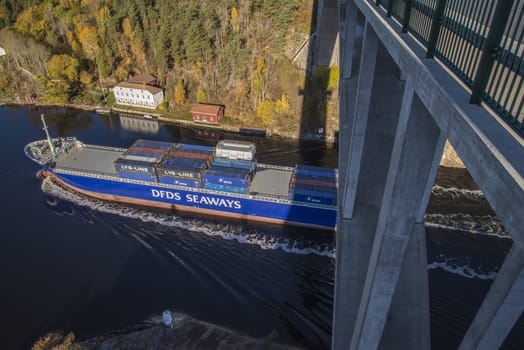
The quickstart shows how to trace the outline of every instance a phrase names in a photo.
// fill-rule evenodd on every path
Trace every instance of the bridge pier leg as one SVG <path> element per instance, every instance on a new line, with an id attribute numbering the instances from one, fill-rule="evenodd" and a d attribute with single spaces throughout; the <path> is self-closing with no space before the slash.
<path id="1" fill-rule="evenodd" d="M 337 230 L 337 261 L 335 275 L 335 292 L 332 345 L 332 349 L 344 349 L 349 347 L 368 267 L 373 240 L 377 225 L 380 206 L 383 195 L 400 108 L 404 83 L 399 80 L 398 68 L 377 40 L 376 35 L 371 27 L 365 25 L 358 75 L 357 91 L 355 97 L 352 133 L 348 150 L 340 149 L 340 153 L 349 153 L 348 157 L 343 156 L 340 165 L 341 170 L 347 167 L 347 182 L 345 188 L 341 188 L 339 225 Z M 377 58 L 382 64 L 376 64 Z"/>
<path id="2" fill-rule="evenodd" d="M 387 177 L 365 283 L 351 345 L 351 349 L 377 349 L 382 344 L 386 348 L 420 349 L 429 347 L 429 309 L 418 308 L 415 302 L 427 296 L 427 271 L 418 271 L 418 275 L 405 274 L 407 278 L 412 278 L 416 287 L 413 291 L 399 290 L 397 303 L 411 306 L 414 315 L 407 317 L 393 314 L 391 306 L 406 257 L 421 262 L 421 253 L 415 249 L 408 250 L 408 244 L 413 234 L 424 234 L 424 230 L 416 227 L 424 225 L 424 215 L 442 152 L 445 140 L 433 119 L 415 94 L 412 84 L 408 79 L 405 87 L 397 130 Z M 408 323 L 389 322 L 396 326 L 391 340 L 382 337 L 388 319 L 395 320 L 396 316 Z M 424 291 L 422 295 L 417 294 L 420 290 Z"/>
<path id="3" fill-rule="evenodd" d="M 524 263 L 524 250 L 516 245 L 513 244 L 495 280 L 489 290 L 481 306 L 460 345 L 459 350 L 479 349 L 499 349 L 512 328 L 524 310 Z"/>

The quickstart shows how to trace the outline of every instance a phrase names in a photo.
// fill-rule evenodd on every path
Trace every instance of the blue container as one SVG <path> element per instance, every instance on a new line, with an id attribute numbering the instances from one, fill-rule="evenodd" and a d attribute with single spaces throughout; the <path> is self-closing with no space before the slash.
<path id="1" fill-rule="evenodd" d="M 334 198 L 318 197 L 308 195 L 293 193 L 289 193 L 288 198 L 288 199 L 297 201 L 313 203 L 317 204 L 330 205 L 336 205 L 338 199 Z"/>
<path id="2" fill-rule="evenodd" d="M 168 176 L 160 176 L 159 174 L 158 180 L 160 183 L 174 185 L 187 187 L 194 188 L 202 188 L 202 184 L 201 181 L 197 180 L 183 178 Z"/>
<path id="3" fill-rule="evenodd" d="M 162 176 L 179 177 L 195 179 L 201 180 L 201 172 L 198 170 L 193 168 L 175 167 L 158 167 L 157 166 L 156 171 L 159 177 Z"/>
<path id="4" fill-rule="evenodd" d="M 163 159 L 161 163 L 166 167 L 178 167 L 198 169 L 206 169 L 208 166 L 208 160 L 189 158 L 172 158 L 170 157 L 168 158 Z"/>
<path id="5" fill-rule="evenodd" d="M 317 186 L 305 184 L 295 183 L 296 184 L 292 184 L 289 188 L 290 192 L 307 191 L 311 191 L 319 193 L 335 194 L 335 196 L 338 192 L 336 187 Z"/>
<path id="6" fill-rule="evenodd" d="M 308 175 L 314 177 L 321 177 L 337 179 L 337 173 L 336 169 L 326 168 L 313 166 L 309 166 L 299 165 L 301 166 L 296 166 L 294 172 L 295 175 Z"/>
<path id="7" fill-rule="evenodd" d="M 167 151 L 173 148 L 176 144 L 169 142 L 150 140 L 139 139 L 135 141 L 131 147 L 149 148 L 152 149 L 159 150 L 163 150 Z"/>
<path id="8" fill-rule="evenodd" d="M 250 177 L 246 174 L 241 172 L 239 173 L 229 172 L 225 173 L 225 172 L 214 170 L 208 170 L 203 173 L 202 177 L 203 181 L 217 184 L 235 186 L 241 187 L 245 187 L 249 186 L 250 182 Z"/>
<path id="9" fill-rule="evenodd" d="M 290 193 L 300 194 L 308 196 L 318 197 L 331 198 L 336 198 L 338 193 L 334 192 L 330 192 L 319 190 L 307 188 L 293 188 L 295 189 L 290 189 Z"/>
<path id="10" fill-rule="evenodd" d="M 129 179 L 145 181 L 156 182 L 156 178 L 154 175 L 150 174 L 138 173 L 134 172 L 122 171 L 118 171 L 118 176 L 121 178 L 125 178 Z"/>
<path id="11" fill-rule="evenodd" d="M 145 152 L 129 150 L 125 152 L 126 157 L 127 156 L 136 156 L 152 158 L 159 159 L 163 157 L 164 155 L 164 154 Z"/>
<path id="12" fill-rule="evenodd" d="M 244 169 L 249 171 L 253 171 L 255 166 L 255 163 L 251 161 L 237 160 L 232 160 L 224 158 L 215 157 L 213 161 L 212 160 L 212 165 L 216 166 L 234 168 L 240 169 Z"/>
<path id="13" fill-rule="evenodd" d="M 212 183 L 205 183 L 204 186 L 205 189 L 221 191 L 233 193 L 247 194 L 248 192 L 248 187 L 240 186 L 231 186 Z"/>
<path id="14" fill-rule="evenodd" d="M 190 144 L 185 144 L 181 143 L 177 145 L 176 150 L 181 151 L 185 151 L 183 150 L 190 151 L 197 151 L 208 152 L 212 152 L 214 151 L 214 147 L 198 145 Z"/>
<path id="15" fill-rule="evenodd" d="M 155 175 L 154 163 L 137 161 L 122 159 L 118 159 L 114 162 L 115 170 L 118 172 L 122 171 L 123 172 L 131 172 Z"/>

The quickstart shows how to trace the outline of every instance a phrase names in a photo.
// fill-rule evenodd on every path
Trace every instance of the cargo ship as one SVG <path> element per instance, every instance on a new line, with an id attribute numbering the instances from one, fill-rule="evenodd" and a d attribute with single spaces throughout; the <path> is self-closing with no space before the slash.
<path id="1" fill-rule="evenodd" d="M 86 144 L 73 137 L 51 138 L 42 115 L 46 139 L 32 142 L 25 146 L 24 151 L 28 157 L 42 166 L 44 176 L 51 177 L 61 185 L 85 195 L 104 200 L 142 206 L 167 209 L 175 211 L 252 221 L 335 230 L 337 218 L 337 169 L 299 165 L 291 167 L 257 163 L 255 143 L 243 141 L 223 140 L 217 142 L 216 147 L 138 139 L 128 149 Z"/>

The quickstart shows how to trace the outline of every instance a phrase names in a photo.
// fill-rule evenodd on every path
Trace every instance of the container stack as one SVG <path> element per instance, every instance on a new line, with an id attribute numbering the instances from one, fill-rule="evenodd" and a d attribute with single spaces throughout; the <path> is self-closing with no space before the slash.
<path id="1" fill-rule="evenodd" d="M 168 152 L 157 166 L 156 169 L 158 176 L 158 181 L 162 183 L 188 187 L 202 188 L 202 172 L 209 167 L 209 164 L 213 156 L 213 147 L 185 144 L 178 144 Z"/>
<path id="2" fill-rule="evenodd" d="M 205 189 L 216 190 L 235 193 L 247 194 L 255 169 L 255 145 L 249 142 L 239 141 L 224 140 L 219 141 L 215 149 L 215 156 L 211 163 L 210 169 L 205 172 L 202 178 Z"/>
<path id="3" fill-rule="evenodd" d="M 337 188 L 338 186 L 337 173 L 336 169 L 329 169 L 320 167 L 308 166 L 297 166 L 295 169 L 291 178 L 288 197 L 291 200 L 330 205 L 336 205 L 337 201 Z"/>
<path id="4" fill-rule="evenodd" d="M 156 181 L 157 179 L 155 167 L 173 146 L 173 143 L 148 140 L 137 140 L 125 153 L 114 162 L 115 169 L 120 177 L 137 180 L 148 181 Z"/>

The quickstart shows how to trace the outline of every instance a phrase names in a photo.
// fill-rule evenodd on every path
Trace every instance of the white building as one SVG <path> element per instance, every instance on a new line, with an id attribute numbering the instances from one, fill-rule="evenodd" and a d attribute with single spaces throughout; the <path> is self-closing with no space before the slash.
<path id="1" fill-rule="evenodd" d="M 6 55 L 6 54 L 5 50 L 1 47 L 0 48 L 0 56 L 2 56 Z"/>
<path id="2" fill-rule="evenodd" d="M 147 73 L 143 73 L 130 78 L 128 81 L 117 84 L 113 89 L 114 94 L 117 104 L 154 109 L 162 102 L 164 97 L 162 89 L 153 85 L 156 79 Z"/>

